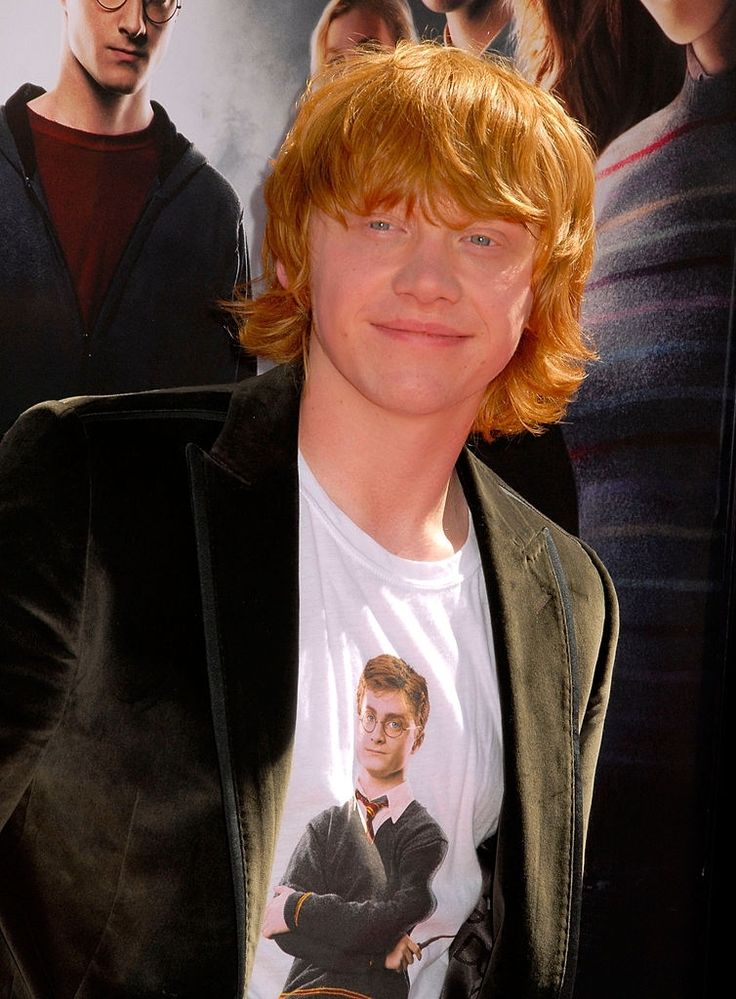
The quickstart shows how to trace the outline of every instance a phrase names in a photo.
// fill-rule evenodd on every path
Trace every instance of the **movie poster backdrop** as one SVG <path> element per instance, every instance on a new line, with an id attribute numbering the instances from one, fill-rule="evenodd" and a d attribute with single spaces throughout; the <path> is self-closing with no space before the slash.
<path id="1" fill-rule="evenodd" d="M 683 999 L 710 994 L 718 953 L 714 908 L 723 877 L 718 830 L 726 666 L 734 635 L 729 623 L 733 584 L 734 519 L 733 290 L 735 232 L 736 88 L 733 71 L 693 85 L 699 71 L 692 63 L 684 92 L 668 107 L 604 149 L 598 170 L 598 254 L 586 297 L 585 320 L 601 356 L 568 416 L 565 434 L 576 477 L 581 536 L 599 551 L 615 579 L 623 610 L 620 651 L 599 770 L 589 836 L 577 999 Z M 325 5 L 319 0 L 183 0 L 169 53 L 153 84 L 153 96 L 237 189 L 245 206 L 251 257 L 256 274 L 263 217 L 259 192 L 269 159 L 279 146 L 310 67 L 310 35 Z M 62 14 L 59 0 L 4 0 L 0 7 L 0 97 L 3 101 L 25 80 L 51 87 L 55 78 Z M 417 35 L 443 39 L 444 11 L 464 4 L 411 1 Z M 550 0 L 549 7 L 575 9 L 575 3 Z M 640 0 L 606 4 L 625 11 Z M 501 49 L 514 53 L 507 32 Z"/>

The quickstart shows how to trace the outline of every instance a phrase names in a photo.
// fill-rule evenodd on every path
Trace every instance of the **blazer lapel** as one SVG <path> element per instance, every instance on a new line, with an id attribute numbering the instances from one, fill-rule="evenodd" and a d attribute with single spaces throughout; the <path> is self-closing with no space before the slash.
<path id="1" fill-rule="evenodd" d="M 243 994 L 245 979 L 254 957 L 271 870 L 275 841 L 288 780 L 296 708 L 298 653 L 298 488 L 297 461 L 298 382 L 288 367 L 245 382 L 235 390 L 224 429 L 209 455 L 191 444 L 188 454 L 196 529 L 213 720 L 220 767 L 231 860 L 238 939 L 238 997 Z"/>
<path id="2" fill-rule="evenodd" d="M 499 826 L 494 888 L 494 949 L 482 994 L 561 996 L 570 988 L 567 964 L 567 953 L 577 934 L 579 874 L 582 851 L 581 796 L 577 762 L 578 707 L 574 631 L 567 585 L 550 531 L 531 527 L 524 515 L 525 505 L 504 486 L 503 482 L 467 454 L 458 466 L 473 514 L 485 572 L 494 637 L 503 722 L 505 790 Z"/>

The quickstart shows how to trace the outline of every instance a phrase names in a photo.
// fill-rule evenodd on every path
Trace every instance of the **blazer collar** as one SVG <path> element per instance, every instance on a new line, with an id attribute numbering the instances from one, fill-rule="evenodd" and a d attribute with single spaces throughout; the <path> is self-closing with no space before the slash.
<path id="1" fill-rule="evenodd" d="M 213 459 L 246 484 L 253 485 L 260 482 L 266 482 L 274 475 L 280 476 L 290 466 L 296 467 L 298 440 L 298 418 L 303 376 L 301 365 L 283 365 L 272 369 L 260 376 L 242 381 L 235 387 L 225 423 L 210 453 Z"/>

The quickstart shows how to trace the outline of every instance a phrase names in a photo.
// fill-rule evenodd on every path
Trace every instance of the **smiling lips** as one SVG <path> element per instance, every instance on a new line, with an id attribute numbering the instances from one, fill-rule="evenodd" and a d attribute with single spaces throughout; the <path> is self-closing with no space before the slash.
<path id="1" fill-rule="evenodd" d="M 436 322 L 419 321 L 408 319 L 392 319 L 387 321 L 375 322 L 372 325 L 379 330 L 393 336 L 424 337 L 447 342 L 465 339 L 468 335 L 455 328 Z"/>

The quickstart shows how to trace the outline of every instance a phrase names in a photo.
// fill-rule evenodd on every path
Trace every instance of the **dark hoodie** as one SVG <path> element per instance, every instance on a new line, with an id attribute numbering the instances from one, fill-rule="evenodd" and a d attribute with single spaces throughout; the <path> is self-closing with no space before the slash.
<path id="1" fill-rule="evenodd" d="M 90 329 L 84 326 L 70 276 L 51 222 L 37 170 L 25 104 L 44 91 L 25 83 L 0 110 L 0 433 L 4 432 L 20 412 L 39 401 L 86 394 L 104 394 L 169 387 L 233 382 L 254 369 L 254 363 L 242 356 L 227 319 L 217 303 L 232 296 L 235 285 L 247 278 L 247 260 L 240 202 L 234 190 L 191 143 L 178 132 L 161 106 L 153 104 L 162 152 L 159 173 L 115 273 L 98 316 Z"/>

